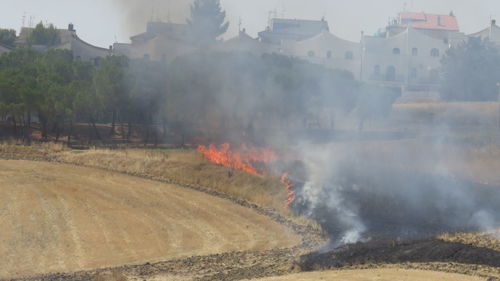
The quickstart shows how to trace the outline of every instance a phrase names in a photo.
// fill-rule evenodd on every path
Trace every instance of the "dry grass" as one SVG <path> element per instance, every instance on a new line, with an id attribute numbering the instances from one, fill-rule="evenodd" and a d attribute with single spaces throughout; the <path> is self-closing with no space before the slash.
<path id="1" fill-rule="evenodd" d="M 64 162 L 124 172 L 131 174 L 147 176 L 160 179 L 169 179 L 184 183 L 202 186 L 213 190 L 255 203 L 261 206 L 275 209 L 284 214 L 290 214 L 285 205 L 287 196 L 284 186 L 276 179 L 271 177 L 250 175 L 246 173 L 234 170 L 206 162 L 199 153 L 193 150 L 105 150 L 96 149 L 88 151 L 67 151 L 56 155 L 57 160 Z"/>
<path id="2" fill-rule="evenodd" d="M 454 102 L 450 103 L 442 102 L 424 103 L 402 104 L 397 104 L 393 106 L 392 119 L 398 122 L 419 123 L 425 123 L 430 125 L 438 123 L 445 123 L 451 125 L 469 126 L 486 125 L 495 125 L 498 121 L 498 114 L 499 106 L 497 102 Z"/>
<path id="3" fill-rule="evenodd" d="M 500 229 L 495 230 L 482 233 L 464 233 L 444 234 L 439 236 L 438 239 L 448 242 L 452 242 L 471 245 L 476 247 L 480 247 L 492 249 L 500 252 Z"/>
<path id="4" fill-rule="evenodd" d="M 25 145 L 21 142 L 13 140 L 9 141 L 0 142 L 0 156 L 4 158 L 48 158 L 52 157 L 57 154 L 69 150 L 64 144 L 60 143 L 54 143 L 50 142 L 44 143 L 35 143 L 32 145 Z"/>
<path id="5" fill-rule="evenodd" d="M 110 150 L 106 149 L 72 150 L 61 144 L 47 143 L 24 146 L 15 142 L 5 142 L 0 145 L 0 158 L 50 159 L 65 163 L 73 164 L 110 170 L 154 178 L 174 181 L 201 186 L 257 204 L 263 207 L 275 209 L 282 214 L 291 217 L 291 213 L 286 206 L 287 193 L 283 185 L 275 178 L 264 176 L 257 176 L 238 171 L 234 171 L 228 168 L 206 162 L 199 153 L 193 150 L 158 150 L 136 149 Z"/>

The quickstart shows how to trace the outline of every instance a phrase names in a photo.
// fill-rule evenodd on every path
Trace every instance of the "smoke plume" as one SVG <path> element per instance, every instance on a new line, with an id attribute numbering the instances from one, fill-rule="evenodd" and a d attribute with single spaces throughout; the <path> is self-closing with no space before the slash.
<path id="1" fill-rule="evenodd" d="M 147 22 L 153 20 L 169 21 L 177 23 L 184 23 L 189 16 L 190 6 L 193 1 L 191 0 L 113 0 L 115 5 L 118 7 L 124 16 L 130 36 L 144 31 Z"/>

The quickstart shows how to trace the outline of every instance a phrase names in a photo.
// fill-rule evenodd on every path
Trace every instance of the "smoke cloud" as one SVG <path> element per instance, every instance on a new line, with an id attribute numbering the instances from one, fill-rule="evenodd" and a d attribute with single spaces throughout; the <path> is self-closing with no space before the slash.
<path id="1" fill-rule="evenodd" d="M 192 0 L 113 0 L 114 3 L 125 17 L 128 32 L 132 35 L 145 31 L 146 23 L 149 21 L 154 20 L 169 21 L 177 23 L 184 23 L 189 16 Z"/>

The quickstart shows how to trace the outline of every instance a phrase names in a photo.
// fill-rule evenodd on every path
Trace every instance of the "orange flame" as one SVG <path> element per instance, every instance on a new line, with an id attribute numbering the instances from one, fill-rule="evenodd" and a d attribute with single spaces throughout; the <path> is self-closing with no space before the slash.
<path id="1" fill-rule="evenodd" d="M 296 194 L 293 188 L 294 186 L 294 185 L 290 179 L 287 177 L 289 176 L 288 173 L 284 173 L 280 179 L 280 181 L 284 184 L 288 194 L 288 198 L 286 202 L 287 206 L 290 207 L 296 199 Z"/>
<path id="2" fill-rule="evenodd" d="M 262 148 L 250 147 L 244 144 L 240 146 L 240 148 L 235 151 L 231 150 L 231 145 L 228 143 L 224 143 L 218 147 L 212 144 L 207 147 L 202 145 L 198 146 L 198 151 L 210 162 L 246 172 L 251 174 L 258 175 L 267 174 L 269 171 L 264 167 L 255 167 L 259 165 L 277 162 L 278 158 L 277 154 L 271 150 L 266 148 Z M 280 180 L 284 184 L 288 194 L 287 205 L 288 207 L 295 201 L 296 197 L 295 191 L 293 189 L 294 185 L 288 177 L 288 173 L 286 173 L 281 176 Z"/>

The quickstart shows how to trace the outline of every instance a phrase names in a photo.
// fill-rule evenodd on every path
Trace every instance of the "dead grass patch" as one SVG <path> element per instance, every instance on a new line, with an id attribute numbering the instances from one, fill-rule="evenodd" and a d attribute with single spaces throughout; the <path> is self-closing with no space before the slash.
<path id="1" fill-rule="evenodd" d="M 429 124 L 440 123 L 444 123 L 452 125 L 458 125 L 462 126 L 467 125 L 493 125 L 497 124 L 499 106 L 497 102 L 437 102 L 435 103 L 424 103 L 398 104 L 394 105 L 391 119 L 400 121 L 401 122 L 421 122 Z"/>
<path id="2" fill-rule="evenodd" d="M 500 252 L 500 229 L 496 229 L 498 230 L 494 230 L 481 233 L 462 233 L 444 234 L 437 237 L 439 239 L 443 241 L 448 242 L 458 243 L 470 245 L 477 247 L 487 248 L 495 250 Z"/>

